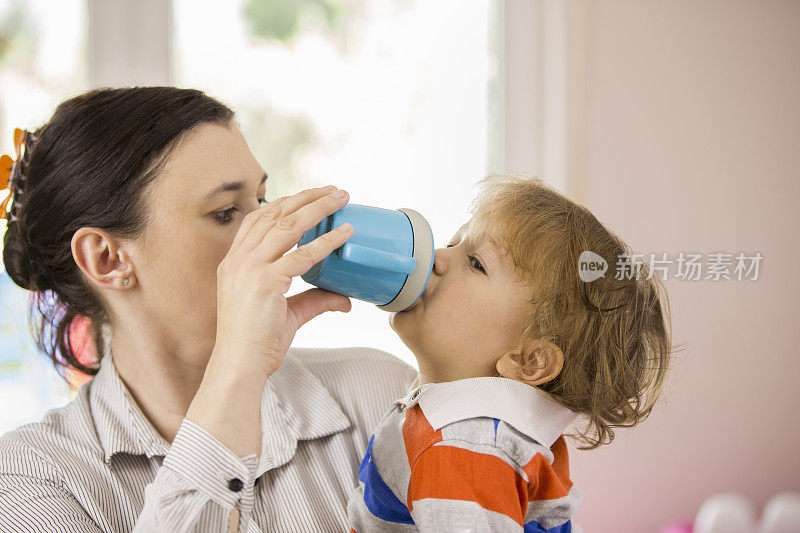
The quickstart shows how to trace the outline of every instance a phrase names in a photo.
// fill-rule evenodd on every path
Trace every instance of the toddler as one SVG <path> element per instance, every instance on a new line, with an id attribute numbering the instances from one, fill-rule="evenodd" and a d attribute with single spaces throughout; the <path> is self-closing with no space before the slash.
<path id="1" fill-rule="evenodd" d="M 347 507 L 351 532 L 396 531 L 484 531 L 567 532 L 584 494 L 572 483 L 564 432 L 575 422 L 582 421 L 582 428 L 568 435 L 592 449 L 614 441 L 613 427 L 632 427 L 648 416 L 664 382 L 671 349 L 667 299 L 662 305 L 663 280 L 648 276 L 646 265 L 630 272 L 629 247 L 585 209 L 536 179 L 491 176 L 479 182 L 481 189 L 470 209 L 471 217 L 445 248 L 436 250 L 433 269 L 425 291 L 412 308 L 390 316 L 390 325 L 417 358 L 420 372 L 407 396 L 397 400 L 374 429 L 358 473 L 359 484 L 351 495 Z M 596 280 L 580 275 L 592 259 Z"/>

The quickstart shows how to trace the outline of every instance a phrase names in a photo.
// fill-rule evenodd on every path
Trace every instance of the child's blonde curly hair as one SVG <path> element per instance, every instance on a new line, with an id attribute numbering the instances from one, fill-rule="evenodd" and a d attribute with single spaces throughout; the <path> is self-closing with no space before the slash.
<path id="1" fill-rule="evenodd" d="M 668 299 L 663 281 L 656 276 L 649 278 L 646 265 L 641 265 L 638 275 L 616 277 L 616 271 L 627 268 L 622 262 L 631 257 L 629 247 L 618 237 L 606 228 L 586 209 L 545 184 L 538 178 L 489 175 L 475 185 L 481 190 L 470 207 L 470 233 L 473 238 L 486 238 L 510 255 L 518 280 L 531 289 L 522 328 L 517 334 L 519 340 L 544 338 L 556 344 L 564 353 L 564 367 L 556 378 L 539 386 L 563 405 L 585 416 L 587 423 L 584 429 L 570 436 L 587 445 L 578 449 L 594 449 L 614 440 L 613 427 L 632 427 L 648 417 L 664 383 L 672 351 Z M 609 265 L 604 277 L 586 283 L 580 279 L 578 267 L 580 253 L 587 250 L 600 255 Z M 525 373 L 532 373 L 534 363 L 528 361 Z"/>

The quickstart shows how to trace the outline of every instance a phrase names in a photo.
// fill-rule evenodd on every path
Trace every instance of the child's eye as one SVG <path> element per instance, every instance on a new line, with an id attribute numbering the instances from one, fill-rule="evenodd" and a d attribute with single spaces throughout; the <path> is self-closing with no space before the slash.
<path id="1" fill-rule="evenodd" d="M 480 262 L 476 257 L 472 256 L 468 256 L 471 263 L 477 265 L 476 268 L 485 274 L 485 270 Z"/>
<path id="2" fill-rule="evenodd" d="M 471 265 L 478 265 L 474 267 L 485 274 L 485 270 L 479 260 L 474 256 L 469 255 L 468 258 L 470 262 Z M 446 245 L 446 248 L 452 247 L 456 245 L 452 243 Z"/>

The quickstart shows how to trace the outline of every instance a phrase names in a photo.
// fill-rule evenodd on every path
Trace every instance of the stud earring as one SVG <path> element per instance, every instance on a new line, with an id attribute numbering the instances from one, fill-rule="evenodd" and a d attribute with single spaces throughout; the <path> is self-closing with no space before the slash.
<path id="1" fill-rule="evenodd" d="M 124 278 L 122 281 L 123 286 L 127 286 L 129 284 L 129 280 L 128 278 Z"/>

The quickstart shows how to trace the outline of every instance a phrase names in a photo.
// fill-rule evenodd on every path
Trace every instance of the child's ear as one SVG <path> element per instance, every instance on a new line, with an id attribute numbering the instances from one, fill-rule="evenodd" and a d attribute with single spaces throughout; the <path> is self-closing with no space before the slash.
<path id="1" fill-rule="evenodd" d="M 541 385 L 555 378 L 562 371 L 564 359 L 561 349 L 552 342 L 542 339 L 535 339 L 524 343 L 520 348 L 506 353 L 496 362 L 496 369 L 501 376 L 517 380 L 535 386 Z"/>

